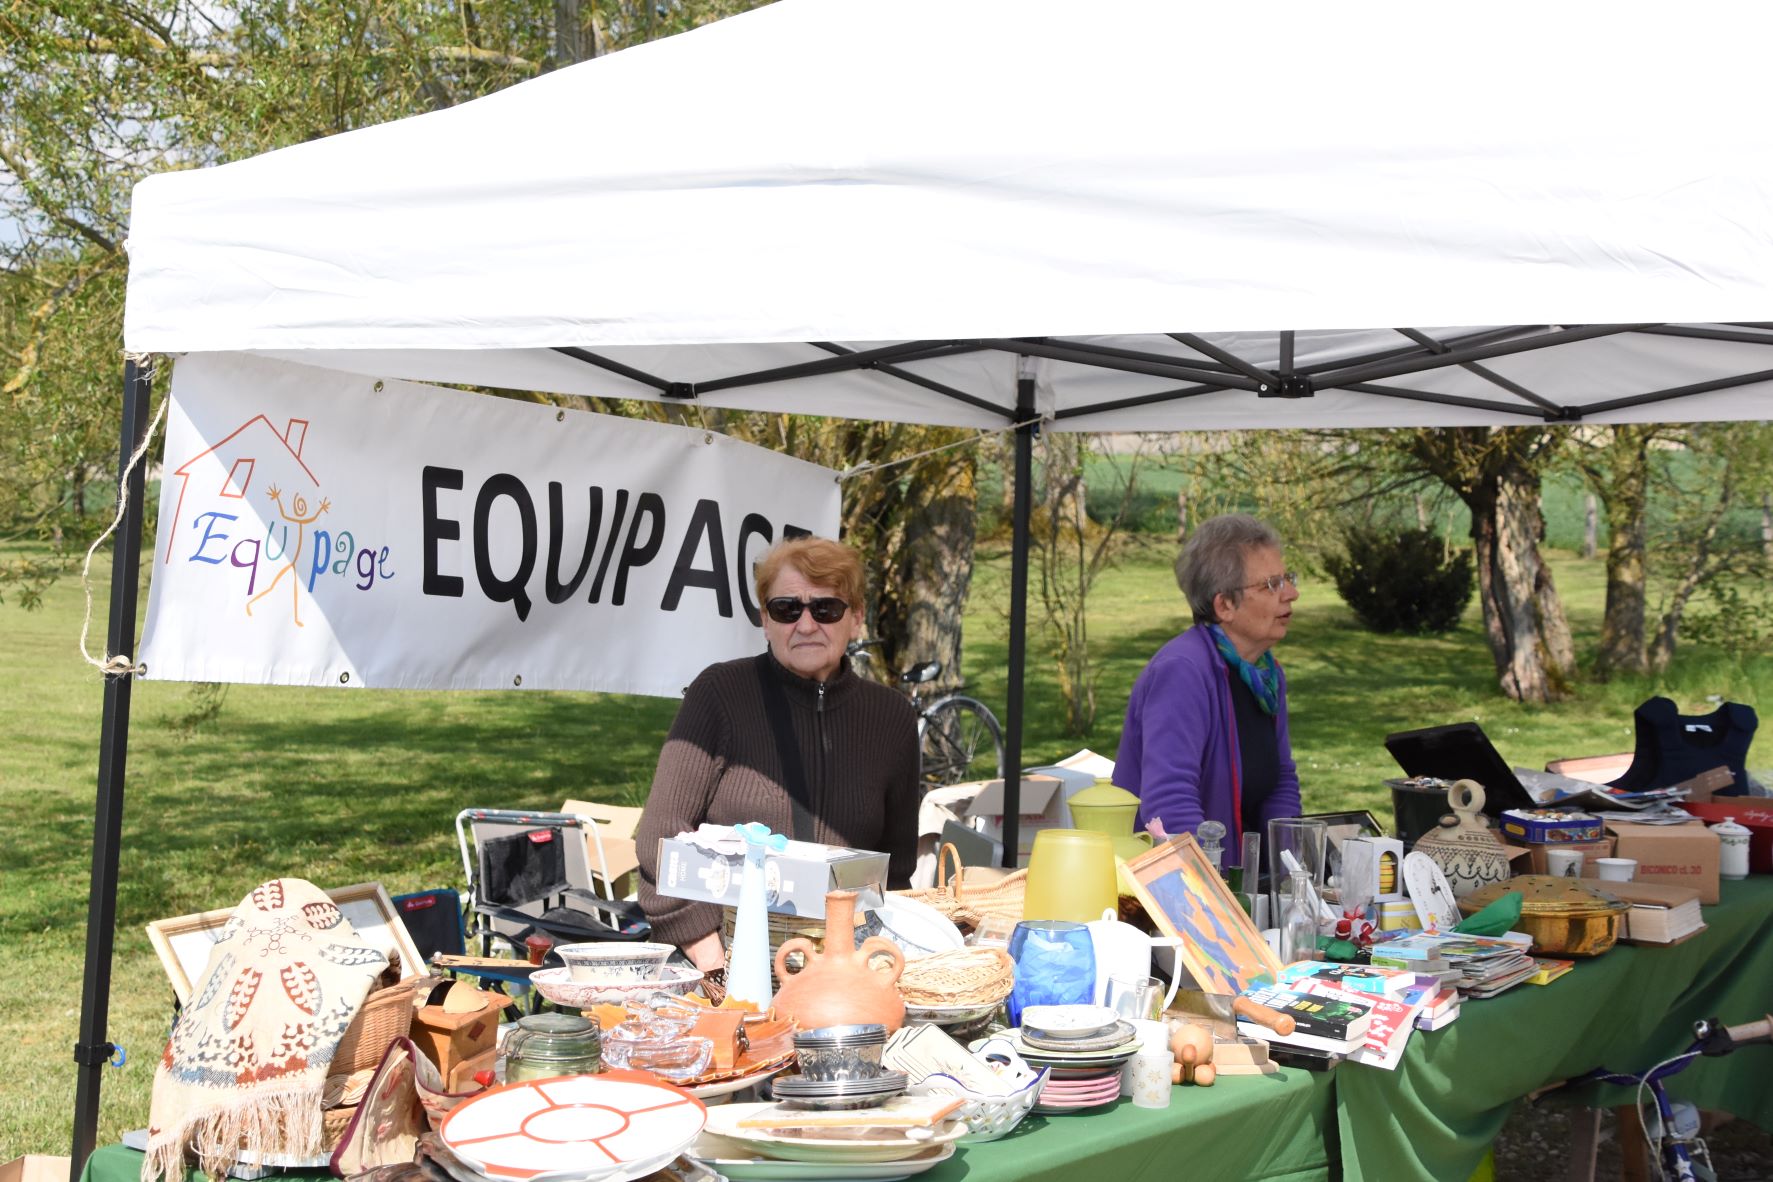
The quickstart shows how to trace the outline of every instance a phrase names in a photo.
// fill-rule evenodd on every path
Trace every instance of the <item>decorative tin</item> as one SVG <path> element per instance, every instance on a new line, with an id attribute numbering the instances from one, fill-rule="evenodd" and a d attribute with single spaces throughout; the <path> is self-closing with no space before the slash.
<path id="1" fill-rule="evenodd" d="M 1455 812 L 1441 819 L 1439 827 L 1418 839 L 1413 851 L 1427 856 L 1439 866 L 1455 896 L 1462 898 L 1483 887 L 1509 878 L 1511 853 L 1489 827 L 1488 819 L 1481 812 L 1485 799 L 1484 789 L 1475 780 L 1458 780 L 1447 792 L 1447 800 Z"/>
<path id="2" fill-rule="evenodd" d="M 1460 900 L 1459 907 L 1471 915 L 1509 891 L 1520 891 L 1523 897 L 1519 928 L 1532 936 L 1534 953 L 1552 956 L 1596 957 L 1614 947 L 1631 905 L 1574 879 L 1547 875 L 1524 875 L 1485 887 Z"/>
<path id="3" fill-rule="evenodd" d="M 1598 817 L 1583 811 L 1547 808 L 1506 810 L 1502 815 L 1502 832 L 1519 841 L 1534 844 L 1558 844 L 1592 842 L 1601 838 L 1604 832 L 1603 821 Z"/>

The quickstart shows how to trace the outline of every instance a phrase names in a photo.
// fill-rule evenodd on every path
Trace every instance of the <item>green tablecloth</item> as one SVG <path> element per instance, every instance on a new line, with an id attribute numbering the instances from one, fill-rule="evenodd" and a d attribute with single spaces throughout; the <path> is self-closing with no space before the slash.
<path id="1" fill-rule="evenodd" d="M 1336 1073 L 1336 1127 L 1347 1179 L 1467 1178 L 1501 1128 L 1514 1101 L 1533 1090 L 1602 1066 L 1621 1072 L 1640 1071 L 1689 1045 L 1693 1021 L 1714 1016 L 1736 1024 L 1773 1010 L 1773 877 L 1723 883 L 1721 905 L 1704 908 L 1708 930 L 1673 947 L 1623 946 L 1577 967 L 1548 986 L 1521 986 L 1491 1000 L 1466 1003 L 1458 1021 L 1439 1032 L 1414 1037 L 1397 1072 L 1341 1067 Z M 1773 1129 L 1773 1089 L 1765 1085 L 1770 1065 L 1763 1049 L 1753 1048 L 1726 1058 L 1700 1060 L 1670 1082 L 1671 1092 Z M 1627 1091 L 1605 1088 L 1585 1097 L 1594 1104 L 1630 1103 Z"/>
<path id="2" fill-rule="evenodd" d="M 1686 1048 L 1694 1020 L 1714 1015 L 1734 1024 L 1773 1010 L 1773 877 L 1723 884 L 1723 904 L 1705 909 L 1708 931 L 1675 947 L 1622 947 L 1578 967 L 1547 987 L 1521 986 L 1493 1000 L 1466 1003 L 1459 1021 L 1439 1032 L 1415 1035 L 1397 1072 L 1346 1064 L 1329 1074 L 1287 1070 L 1274 1077 L 1224 1077 L 1212 1087 L 1178 1089 L 1168 1110 L 1141 1110 L 1124 1101 L 1100 1113 L 1031 1119 L 1004 1141 L 963 1148 L 949 1163 L 922 1176 L 930 1182 L 1060 1179 L 1077 1182 L 1079 1163 L 1113 1182 L 1189 1177 L 1192 1182 L 1216 1179 L 1466 1179 L 1476 1167 L 1519 1096 L 1599 1066 L 1633 1072 Z M 1768 1088 L 1766 1051 L 1754 1049 L 1725 1058 L 1699 1061 L 1671 1082 L 1671 1090 L 1708 1108 L 1727 1110 L 1773 1131 L 1773 1088 Z M 142 1155 L 118 1145 L 97 1150 L 87 1165 L 82 1182 L 137 1182 Z M 1603 1105 L 1629 1102 L 1629 1094 L 1606 1089 L 1586 1098 Z M 286 1182 L 326 1176 L 291 1174 Z"/>

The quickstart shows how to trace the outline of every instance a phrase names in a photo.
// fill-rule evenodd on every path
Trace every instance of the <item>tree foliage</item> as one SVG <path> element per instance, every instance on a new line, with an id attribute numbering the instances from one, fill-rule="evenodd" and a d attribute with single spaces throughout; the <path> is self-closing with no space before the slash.
<path id="1" fill-rule="evenodd" d="M 561 65 L 757 6 L 755 0 L 621 0 L 595 5 L 574 0 L 217 0 L 3 0 L 0 4 L 0 459 L 0 537 L 72 545 L 97 529 L 91 510 L 110 501 L 115 480 L 122 312 L 129 202 L 133 184 L 152 173 L 212 165 L 474 99 Z M 16 564 L 0 570 L 0 590 L 25 575 Z M 55 567 L 34 559 L 36 582 Z"/>
<path id="2" fill-rule="evenodd" d="M 1343 551 L 1326 556 L 1326 567 L 1343 598 L 1367 626 L 1377 632 L 1415 634 L 1443 633 L 1455 628 L 1474 591 L 1470 552 L 1450 549 L 1441 536 L 1428 529 L 1386 530 L 1354 525 L 1343 532 Z"/>

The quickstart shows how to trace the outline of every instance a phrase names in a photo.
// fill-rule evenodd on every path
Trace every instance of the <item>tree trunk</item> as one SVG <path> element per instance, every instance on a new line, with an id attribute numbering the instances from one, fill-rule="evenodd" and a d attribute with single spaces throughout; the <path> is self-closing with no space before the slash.
<path id="1" fill-rule="evenodd" d="M 1718 502 L 1708 514 L 1694 546 L 1690 563 L 1672 592 L 1655 637 L 1649 646 L 1648 664 L 1651 671 L 1659 674 L 1666 671 L 1676 650 L 1685 608 L 1693 595 L 1713 572 L 1714 548 L 1720 528 L 1733 502 L 1733 490 L 1730 482 L 1726 477 Z"/>
<path id="2" fill-rule="evenodd" d="M 1509 698 L 1526 702 L 1547 702 L 1565 698 L 1575 665 L 1569 629 L 1549 571 L 1537 549 L 1544 530 L 1538 504 L 1539 475 L 1519 459 L 1510 459 L 1488 474 L 1480 485 L 1463 494 L 1472 510 L 1472 527 L 1483 617 L 1501 688 Z"/>
<path id="3" fill-rule="evenodd" d="M 1763 492 L 1761 499 L 1761 513 L 1762 517 L 1761 532 L 1763 555 L 1767 561 L 1773 562 L 1773 493 Z"/>
<path id="4" fill-rule="evenodd" d="M 1188 514 L 1187 493 L 1185 489 L 1179 488 L 1176 495 L 1177 513 L 1177 526 L 1176 540 L 1179 546 L 1186 542 L 1188 533 Z"/>
<path id="5" fill-rule="evenodd" d="M 553 67 L 559 68 L 587 60 L 595 54 L 595 45 L 587 45 L 588 39 L 580 14 L 580 0 L 554 0 L 555 22 L 555 40 L 553 56 Z"/>
<path id="6" fill-rule="evenodd" d="M 1646 618 L 1646 513 L 1648 482 L 1647 455 L 1641 445 L 1633 456 L 1616 453 L 1608 499 L 1609 537 L 1605 607 L 1596 666 L 1597 676 L 1606 679 L 1618 674 L 1638 675 L 1646 670 L 1645 632 Z"/>
<path id="7" fill-rule="evenodd" d="M 902 669 L 917 661 L 936 660 L 943 664 L 942 685 L 955 686 L 961 682 L 962 613 L 968 597 L 974 556 L 977 495 L 970 475 L 947 491 L 908 511 L 903 525 L 900 544 L 889 553 L 875 556 L 882 566 L 876 602 L 875 636 L 883 641 L 882 654 L 889 669 Z"/>
<path id="8" fill-rule="evenodd" d="M 1590 492 L 1585 496 L 1585 520 L 1584 537 L 1580 553 L 1582 558 L 1591 559 L 1596 556 L 1598 548 L 1598 502 L 1594 493 Z"/>

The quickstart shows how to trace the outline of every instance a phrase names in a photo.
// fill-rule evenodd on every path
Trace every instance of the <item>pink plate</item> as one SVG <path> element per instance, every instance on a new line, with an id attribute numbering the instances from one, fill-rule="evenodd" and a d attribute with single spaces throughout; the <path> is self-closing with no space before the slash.
<path id="1" fill-rule="evenodd" d="M 700 1100 L 643 1072 L 615 1071 L 506 1084 L 475 1095 L 448 1113 L 438 1132 L 450 1149 L 490 1179 L 529 1180 L 545 1175 L 582 1182 L 606 1178 L 643 1176 L 634 1167 L 656 1161 L 660 1167 L 674 1158 L 701 1133 L 708 1113 Z"/>

